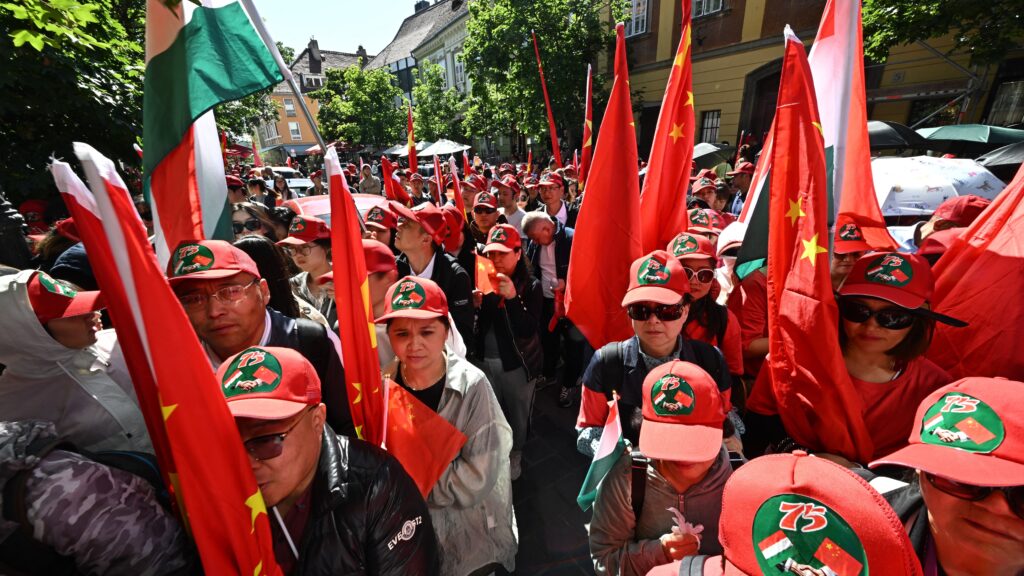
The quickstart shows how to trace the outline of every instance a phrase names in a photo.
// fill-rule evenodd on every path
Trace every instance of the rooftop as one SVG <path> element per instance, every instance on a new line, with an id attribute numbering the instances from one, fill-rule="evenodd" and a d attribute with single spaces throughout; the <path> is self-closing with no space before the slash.
<path id="1" fill-rule="evenodd" d="M 402 59 L 412 56 L 412 51 L 419 46 L 431 36 L 441 31 L 468 11 L 468 0 L 438 0 L 437 2 L 416 12 L 405 19 L 390 44 L 368 63 L 367 69 L 380 68 Z"/>

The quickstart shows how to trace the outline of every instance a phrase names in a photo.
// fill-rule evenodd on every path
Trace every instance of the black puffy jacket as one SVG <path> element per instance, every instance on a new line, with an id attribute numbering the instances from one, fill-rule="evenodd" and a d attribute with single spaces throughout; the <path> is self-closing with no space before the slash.
<path id="1" fill-rule="evenodd" d="M 299 559 L 292 575 L 435 575 L 440 571 L 437 542 L 428 509 L 415 484 L 395 458 L 382 450 L 362 441 L 337 435 L 325 425 L 320 457 L 313 482 L 310 514 L 299 549 Z"/>
<path id="2" fill-rule="evenodd" d="M 528 379 L 541 376 L 543 367 L 543 351 L 540 339 L 541 321 L 544 298 L 540 283 L 527 269 L 525 262 L 521 260 L 512 278 L 517 294 L 512 300 L 505 300 L 496 294 L 489 294 L 484 297 L 477 317 L 474 355 L 482 359 L 485 343 L 485 335 L 493 328 L 497 340 L 503 369 L 508 372 L 524 365 Z"/>

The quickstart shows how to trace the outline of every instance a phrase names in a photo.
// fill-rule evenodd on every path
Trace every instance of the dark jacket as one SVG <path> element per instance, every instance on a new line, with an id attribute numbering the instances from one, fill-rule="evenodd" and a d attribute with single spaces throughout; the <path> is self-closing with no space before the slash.
<path id="1" fill-rule="evenodd" d="M 570 204 L 563 200 L 566 210 L 566 221 L 564 225 L 568 228 L 575 228 L 581 204 L 580 200 Z M 544 204 L 540 204 L 538 208 L 534 211 L 546 211 L 547 209 Z"/>
<path id="2" fill-rule="evenodd" d="M 460 265 L 456 259 L 437 247 L 435 254 L 435 261 L 433 271 L 430 279 L 437 283 L 446 296 L 448 307 L 456 328 L 462 337 L 468 350 L 474 350 L 473 340 L 474 309 L 471 296 L 472 284 L 470 274 Z M 406 255 L 402 254 L 396 259 L 399 278 L 413 274 Z M 468 237 L 466 241 L 472 241 Z"/>
<path id="3" fill-rule="evenodd" d="M 437 542 L 428 509 L 415 484 L 395 458 L 368 443 L 338 435 L 325 425 L 319 459 L 312 486 L 310 515 L 299 548 L 299 558 L 292 575 L 335 575 L 362 574 L 403 576 L 437 574 L 440 569 Z"/>
<path id="4" fill-rule="evenodd" d="M 521 366 L 525 367 L 528 379 L 541 375 L 543 368 L 543 351 L 540 340 L 543 294 L 539 281 L 530 274 L 522 260 L 512 277 L 517 294 L 515 298 L 507 301 L 495 293 L 486 295 L 478 312 L 476 327 L 476 347 L 474 351 L 477 357 L 483 357 L 485 335 L 493 329 L 497 340 L 503 369 L 508 372 Z"/>
<path id="5" fill-rule="evenodd" d="M 910 541 L 920 562 L 924 566 L 927 560 L 928 550 L 934 543 L 930 530 L 928 518 L 928 512 L 923 499 L 919 482 L 919 477 L 914 476 L 907 486 L 883 493 L 883 497 L 887 500 L 905 527 Z"/>
<path id="6" fill-rule="evenodd" d="M 337 432 L 346 436 L 357 437 L 349 406 L 346 388 L 345 372 L 338 352 L 323 326 L 313 321 L 288 317 L 269 307 L 271 327 L 267 346 L 285 347 L 300 351 L 313 366 L 321 382 L 323 402 L 327 409 L 327 422 Z"/>
<path id="7" fill-rule="evenodd" d="M 554 237 L 556 268 L 556 278 L 566 280 L 569 265 L 569 261 L 574 232 L 573 228 L 564 226 L 556 220 Z M 532 241 L 526 242 L 525 254 L 529 259 L 537 279 L 541 280 L 540 254 L 543 247 Z"/>

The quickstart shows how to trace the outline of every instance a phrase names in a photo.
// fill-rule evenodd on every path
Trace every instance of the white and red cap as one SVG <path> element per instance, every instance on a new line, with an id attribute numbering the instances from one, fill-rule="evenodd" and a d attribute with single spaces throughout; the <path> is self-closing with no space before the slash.
<path id="1" fill-rule="evenodd" d="M 630 284 L 621 304 L 623 308 L 637 302 L 651 302 L 667 305 L 679 304 L 685 294 L 690 293 L 690 284 L 679 260 L 664 250 L 656 250 L 632 263 L 630 271 Z"/>
<path id="2" fill-rule="evenodd" d="M 326 222 L 319 218 L 306 215 L 296 215 L 292 220 L 288 232 L 288 236 L 277 243 L 279 245 L 301 245 L 323 239 L 330 239 L 330 230 Z"/>
<path id="3" fill-rule="evenodd" d="M 217 371 L 217 377 L 232 416 L 266 420 L 282 420 L 292 417 L 307 407 L 321 404 L 321 383 L 315 370 L 308 360 L 299 352 L 290 348 L 270 347 L 250 347 L 228 358 Z"/>
<path id="4" fill-rule="evenodd" d="M 172 287 L 183 280 L 204 280 L 226 278 L 243 272 L 251 275 L 255 278 L 262 278 L 257 265 L 247 253 L 222 240 L 182 241 L 172 253 L 167 269 L 168 280 Z"/>
<path id="5" fill-rule="evenodd" d="M 100 291 L 79 291 L 66 282 L 53 278 L 46 273 L 41 271 L 32 275 L 26 286 L 30 304 L 33 311 L 41 324 L 45 324 L 54 319 L 78 316 L 90 313 L 105 308 L 105 304 Z"/>
<path id="6" fill-rule="evenodd" d="M 385 313 L 374 321 L 378 323 L 383 323 L 394 318 L 428 319 L 448 316 L 448 307 L 445 294 L 437 284 L 431 280 L 412 276 L 406 276 L 394 284 L 388 289 L 385 299 Z"/>
<path id="7" fill-rule="evenodd" d="M 689 463 L 706 462 L 715 458 L 722 448 L 725 407 L 723 399 L 716 382 L 706 371 L 694 364 L 674 359 L 657 367 L 645 377 L 642 390 L 642 410 L 643 422 L 640 430 L 639 449 L 646 456 L 653 459 Z"/>
<path id="8" fill-rule="evenodd" d="M 521 248 L 521 237 L 518 229 L 514 226 L 506 224 L 498 224 L 491 229 L 488 235 L 487 242 L 483 249 L 484 254 L 496 251 L 499 252 L 511 252 L 517 248 Z"/>

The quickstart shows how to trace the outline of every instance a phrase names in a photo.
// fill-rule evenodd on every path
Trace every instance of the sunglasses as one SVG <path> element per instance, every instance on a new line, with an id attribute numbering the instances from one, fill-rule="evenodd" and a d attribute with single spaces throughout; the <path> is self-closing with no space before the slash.
<path id="1" fill-rule="evenodd" d="M 995 491 L 1002 492 L 1011 510 L 1020 518 L 1024 519 L 1024 486 L 1004 487 L 980 487 L 961 483 L 928 473 L 923 473 L 928 482 L 937 489 L 951 496 L 968 501 L 982 501 Z"/>
<path id="2" fill-rule="evenodd" d="M 707 269 L 695 270 L 684 266 L 684 270 L 687 276 L 688 280 L 692 280 L 696 276 L 697 281 L 704 284 L 709 283 L 714 279 L 715 272 L 711 269 Z"/>
<path id="3" fill-rule="evenodd" d="M 905 309 L 897 307 L 888 307 L 878 310 L 873 310 L 865 304 L 849 300 L 841 299 L 838 303 L 840 315 L 846 320 L 856 323 L 863 323 L 874 317 L 877 324 L 884 329 L 897 330 L 908 328 L 913 324 L 915 316 Z"/>
<path id="4" fill-rule="evenodd" d="M 308 256 L 313 248 L 313 244 L 303 244 L 305 245 L 293 246 L 287 246 L 283 248 L 286 253 L 290 256 L 300 255 L 303 256 Z"/>
<path id="5" fill-rule="evenodd" d="M 494 214 L 497 210 L 492 208 L 482 207 L 475 207 L 473 210 L 474 214 Z"/>
<path id="6" fill-rule="evenodd" d="M 627 307 L 627 314 L 631 319 L 639 321 L 645 321 L 649 319 L 653 313 L 660 321 L 672 321 L 679 320 L 683 315 L 686 305 L 683 303 L 672 305 L 657 305 L 652 308 L 640 303 L 632 304 Z"/>
<path id="7" fill-rule="evenodd" d="M 239 234 L 243 232 L 243 230 L 254 231 L 261 230 L 262 224 L 258 219 L 253 218 L 247 220 L 243 223 L 237 222 L 232 222 L 232 229 L 235 234 Z"/>
<path id="8" fill-rule="evenodd" d="M 306 415 L 318 406 L 310 406 L 301 417 L 297 420 L 286 430 L 280 433 L 260 436 L 245 441 L 244 445 L 247 451 L 254 459 L 262 461 L 273 459 L 280 456 L 283 451 L 283 444 L 287 436 L 298 424 L 304 420 Z"/>

